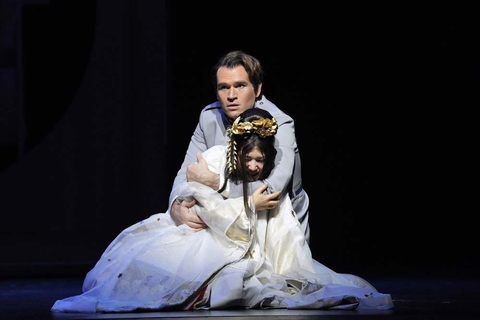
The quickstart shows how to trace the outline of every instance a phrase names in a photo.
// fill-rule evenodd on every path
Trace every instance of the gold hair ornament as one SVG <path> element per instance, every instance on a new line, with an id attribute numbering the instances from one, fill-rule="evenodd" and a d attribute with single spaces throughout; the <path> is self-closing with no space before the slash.
<path id="1" fill-rule="evenodd" d="M 233 170 L 236 169 L 237 160 L 237 156 L 236 141 L 232 139 L 232 135 L 257 134 L 263 138 L 271 136 L 276 134 L 278 127 L 276 120 L 273 116 L 272 119 L 267 118 L 263 118 L 249 122 L 244 122 L 240 123 L 240 117 L 241 116 L 237 117 L 232 126 L 227 129 L 228 136 L 227 149 L 227 162 L 229 174 L 232 174 Z"/>

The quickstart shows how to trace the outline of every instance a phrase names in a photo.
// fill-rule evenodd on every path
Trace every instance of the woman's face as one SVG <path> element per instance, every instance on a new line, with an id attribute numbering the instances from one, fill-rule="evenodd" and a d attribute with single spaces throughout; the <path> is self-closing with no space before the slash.
<path id="1" fill-rule="evenodd" d="M 264 165 L 265 161 L 265 157 L 263 153 L 261 152 L 257 146 L 255 146 L 246 156 L 246 167 L 248 171 L 248 173 L 252 180 L 258 180 L 262 172 Z"/>

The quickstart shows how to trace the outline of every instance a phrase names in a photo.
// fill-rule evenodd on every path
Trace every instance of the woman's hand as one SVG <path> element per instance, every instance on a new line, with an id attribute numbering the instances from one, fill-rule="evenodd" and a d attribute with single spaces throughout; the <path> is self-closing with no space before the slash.
<path id="1" fill-rule="evenodd" d="M 264 195 L 263 192 L 267 189 L 268 185 L 268 184 L 264 183 L 263 185 L 253 192 L 252 197 L 255 204 L 255 208 L 257 212 L 260 211 L 268 209 L 273 209 L 277 206 L 280 201 L 280 200 L 276 199 L 281 195 L 281 190 L 271 194 Z"/>

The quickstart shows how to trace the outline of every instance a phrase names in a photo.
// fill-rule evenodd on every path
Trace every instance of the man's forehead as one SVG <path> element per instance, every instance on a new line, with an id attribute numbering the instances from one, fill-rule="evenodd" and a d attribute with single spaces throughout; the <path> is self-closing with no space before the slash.
<path id="1" fill-rule="evenodd" d="M 223 82 L 229 82 L 242 81 L 249 82 L 249 78 L 248 74 L 243 66 L 239 66 L 232 68 L 222 67 L 218 69 L 217 74 L 217 81 L 218 83 Z"/>

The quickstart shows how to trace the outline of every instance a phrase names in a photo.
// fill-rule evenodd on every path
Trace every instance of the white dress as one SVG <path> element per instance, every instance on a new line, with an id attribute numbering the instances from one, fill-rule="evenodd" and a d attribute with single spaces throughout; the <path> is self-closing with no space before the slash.
<path id="1" fill-rule="evenodd" d="M 208 187 L 188 181 L 181 192 L 181 199 L 194 198 L 198 201 L 192 209 L 210 227 L 196 233 L 185 225 L 176 226 L 168 213 L 159 213 L 131 226 L 120 233 L 108 247 L 93 269 L 87 274 L 83 286 L 83 294 L 56 301 L 51 311 L 66 312 L 128 312 L 146 310 L 224 309 L 230 307 L 307 309 L 351 309 L 362 308 L 391 309 L 393 305 L 390 295 L 377 292 L 375 288 L 358 276 L 337 273 L 313 259 L 309 248 L 287 195 L 275 209 L 258 212 L 252 219 L 246 214 L 243 198 L 228 199 L 228 188 L 222 195 Z M 204 152 L 203 156 L 209 165 L 209 169 L 223 176 L 226 154 L 225 146 L 215 146 Z"/>

